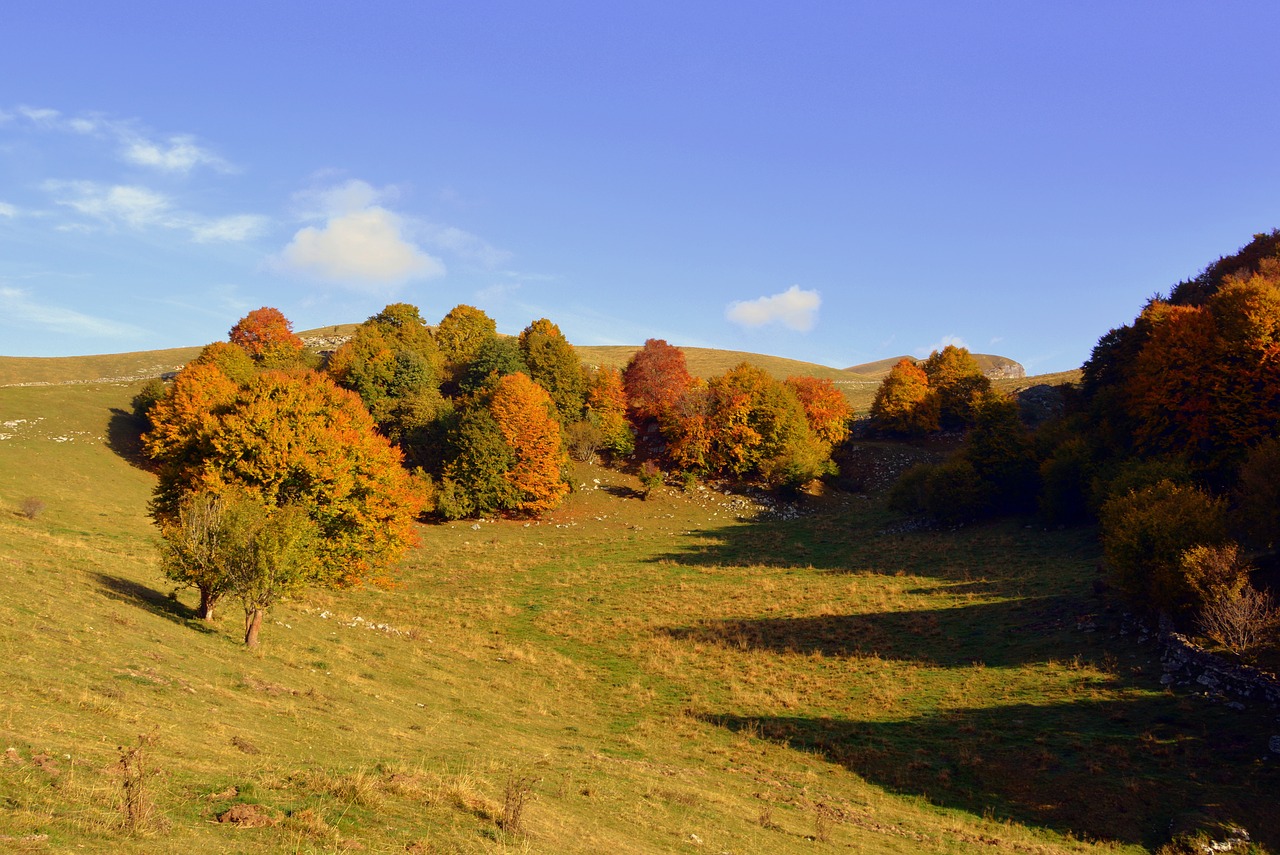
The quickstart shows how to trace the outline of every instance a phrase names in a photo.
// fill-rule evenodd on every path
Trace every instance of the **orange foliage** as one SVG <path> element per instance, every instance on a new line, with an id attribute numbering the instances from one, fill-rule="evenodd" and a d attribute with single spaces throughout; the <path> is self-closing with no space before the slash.
<path id="1" fill-rule="evenodd" d="M 792 376 L 785 381 L 796 394 L 804 408 L 806 417 L 813 433 L 825 442 L 836 445 L 849 436 L 849 423 L 853 414 L 851 405 L 830 379 L 821 379 L 808 376 Z"/>
<path id="2" fill-rule="evenodd" d="M 214 364 L 197 360 L 179 372 L 166 394 L 149 410 L 148 417 L 152 427 L 142 438 L 143 448 L 148 456 L 157 460 L 171 460 L 188 456 L 207 434 L 215 421 L 217 413 L 237 396 L 238 387 Z"/>
<path id="3" fill-rule="evenodd" d="M 191 429 L 202 434 L 198 449 L 182 458 L 166 456 L 154 509 L 160 519 L 172 516 L 183 493 L 201 489 L 217 492 L 235 485 L 255 491 L 272 507 L 294 502 L 305 507 L 322 534 L 315 582 L 345 586 L 377 578 L 401 557 L 415 539 L 413 521 L 424 505 L 420 491 L 402 466 L 400 453 L 375 431 L 373 420 L 354 393 L 339 388 L 328 378 L 314 372 L 290 373 L 268 370 L 232 394 L 231 400 L 220 400 L 213 413 L 191 419 Z M 192 377 L 187 385 L 199 385 L 202 379 L 216 384 L 216 378 L 203 373 Z"/>
<path id="4" fill-rule="evenodd" d="M 230 342 L 242 348 L 258 363 L 273 367 L 282 367 L 297 359 L 304 347 L 302 340 L 292 332 L 291 322 L 276 308 L 262 307 L 251 312 L 239 321 L 229 332 Z"/>
<path id="5" fill-rule="evenodd" d="M 561 444 L 561 435 L 555 405 L 547 391 L 522 372 L 503 376 L 498 380 L 489 403 L 489 409 L 504 440 L 514 453 L 515 463 L 504 475 L 517 493 L 515 509 L 535 514 L 554 508 L 569 489 L 561 473 L 568 460 Z"/>

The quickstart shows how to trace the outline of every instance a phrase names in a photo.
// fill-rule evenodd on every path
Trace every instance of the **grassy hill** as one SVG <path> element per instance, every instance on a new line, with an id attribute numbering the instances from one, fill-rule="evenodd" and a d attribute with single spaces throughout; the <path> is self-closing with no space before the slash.
<path id="1" fill-rule="evenodd" d="M 915 359 L 904 355 L 849 367 L 843 370 L 877 380 L 883 379 L 898 362 L 904 358 Z M 995 371 L 1021 371 L 1021 366 L 1013 360 L 1006 357 L 995 355 L 974 353 L 973 356 L 982 370 L 988 373 Z"/>
<path id="2" fill-rule="evenodd" d="M 637 499 L 631 475 L 581 466 L 565 507 L 541 520 L 428 525 L 393 589 L 308 593 L 270 612 L 259 653 L 245 651 L 234 605 L 210 628 L 193 618 L 193 593 L 171 589 L 158 572 L 146 506 L 154 476 L 132 463 L 137 430 L 126 410 L 138 382 L 0 387 L 0 682 L 0 737 L 9 750 L 0 766 L 0 849 L 40 852 L 814 852 L 1149 852 L 1176 827 L 1231 817 L 1271 848 L 1280 844 L 1272 803 L 1280 774 L 1264 757 L 1273 713 L 1238 711 L 1163 690 L 1154 650 L 1120 634 L 1120 618 L 1092 593 L 1098 556 L 1090 530 L 1044 531 L 1013 522 L 955 531 L 906 530 L 875 495 L 811 497 L 798 509 L 710 490 Z M 155 809 L 136 836 L 120 828 L 124 749 L 140 745 L 144 802 Z M 863 444 L 876 466 L 901 467 L 927 449 Z M 527 792 L 520 832 L 502 826 L 514 797 Z M 249 823 L 217 822 L 232 808 Z"/>

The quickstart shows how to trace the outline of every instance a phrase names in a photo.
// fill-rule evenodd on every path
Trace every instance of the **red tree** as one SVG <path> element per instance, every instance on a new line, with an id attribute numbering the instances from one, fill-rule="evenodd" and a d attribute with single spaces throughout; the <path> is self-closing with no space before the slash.
<path id="1" fill-rule="evenodd" d="M 672 411 L 694 381 L 688 371 L 683 350 L 659 339 L 650 339 L 630 360 L 623 372 L 623 381 L 633 418 L 638 422 L 650 419 L 662 420 Z"/>
<path id="2" fill-rule="evenodd" d="M 283 367 L 297 360 L 304 348 L 302 340 L 293 333 L 291 323 L 277 308 L 263 307 L 249 313 L 230 330 L 229 336 L 230 342 L 244 349 L 257 363 L 272 367 Z"/>

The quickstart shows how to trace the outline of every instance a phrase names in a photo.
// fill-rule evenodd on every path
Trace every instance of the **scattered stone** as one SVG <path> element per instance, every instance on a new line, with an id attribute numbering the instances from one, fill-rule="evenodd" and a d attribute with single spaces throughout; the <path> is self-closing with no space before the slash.
<path id="1" fill-rule="evenodd" d="M 1269 744 L 1269 749 L 1271 753 L 1280 754 L 1280 735 L 1274 735 L 1270 737 Z"/>

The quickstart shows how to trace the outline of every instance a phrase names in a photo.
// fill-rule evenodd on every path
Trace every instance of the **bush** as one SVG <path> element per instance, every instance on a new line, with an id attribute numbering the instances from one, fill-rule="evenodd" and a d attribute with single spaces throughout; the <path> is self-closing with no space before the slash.
<path id="1" fill-rule="evenodd" d="M 1242 654 L 1258 646 L 1274 635 L 1280 626 L 1280 612 L 1270 594 L 1256 589 L 1247 584 L 1206 603 L 1200 613 L 1199 628 L 1208 637 L 1238 654 Z"/>
<path id="2" fill-rule="evenodd" d="M 1216 546 L 1226 543 L 1224 502 L 1211 497 L 1198 488 L 1165 480 L 1156 484 L 1109 500 L 1104 506 L 1101 515 L 1103 550 L 1113 583 L 1137 606 L 1155 611 L 1182 612 L 1196 604 L 1198 596 L 1189 583 L 1182 561 L 1184 553 L 1196 546 Z"/>
<path id="3" fill-rule="evenodd" d="M 647 500 L 654 489 L 661 486 L 664 480 L 664 475 L 658 466 L 652 461 L 645 461 L 640 467 L 638 475 L 642 488 L 642 492 L 643 498 Z"/>
<path id="4" fill-rule="evenodd" d="M 148 428 L 151 426 L 149 416 L 151 410 L 158 401 L 165 397 L 167 389 L 163 381 L 157 378 L 153 378 L 147 382 L 137 394 L 132 398 L 131 405 L 133 414 L 147 424 Z"/>
<path id="5" fill-rule="evenodd" d="M 566 430 L 566 446 L 571 457 L 575 460 L 586 463 L 594 462 L 597 454 L 604 444 L 605 438 L 603 432 L 596 424 L 589 420 L 582 420 L 570 424 Z"/>
<path id="6" fill-rule="evenodd" d="M 1050 521 L 1072 523 L 1088 519 L 1090 515 L 1090 487 L 1094 463 L 1087 443 L 1081 437 L 1072 437 L 1059 444 L 1040 465 L 1039 474 L 1041 487 L 1038 499 L 1038 505 L 1041 515 Z"/>
<path id="7" fill-rule="evenodd" d="M 952 524 L 971 521 L 986 515 L 992 509 L 993 489 L 979 477 L 974 467 L 962 456 L 958 455 L 941 464 L 919 464 L 904 472 L 890 490 L 888 502 L 890 508 L 900 513 L 925 515 L 940 522 Z"/>
<path id="8" fill-rule="evenodd" d="M 30 520 L 34 520 L 45 510 L 46 506 L 45 501 L 37 497 L 26 497 L 20 504 L 20 512 L 22 516 Z"/>

